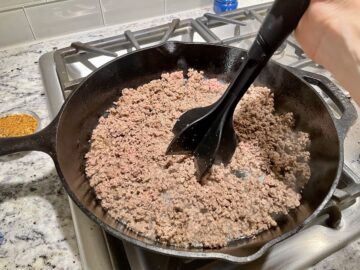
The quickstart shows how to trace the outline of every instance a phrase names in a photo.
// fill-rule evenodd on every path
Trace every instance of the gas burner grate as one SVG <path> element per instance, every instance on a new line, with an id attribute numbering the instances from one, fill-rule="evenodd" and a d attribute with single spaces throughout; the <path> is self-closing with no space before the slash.
<path id="1" fill-rule="evenodd" d="M 129 30 L 120 35 L 86 43 L 74 42 L 68 47 L 54 51 L 54 57 L 56 68 L 60 83 L 62 89 L 65 97 L 90 73 L 102 65 L 111 60 L 115 57 L 120 56 L 139 49 L 165 42 L 168 40 L 188 42 L 213 42 L 212 37 L 200 26 L 196 20 L 190 19 L 184 20 L 174 19 L 172 22 L 154 27 L 133 32 Z"/>
<path id="2" fill-rule="evenodd" d="M 240 9 L 220 15 L 207 13 L 203 16 L 199 18 L 182 20 L 176 19 L 169 23 L 137 31 L 126 30 L 123 34 L 86 43 L 74 42 L 68 47 L 55 51 L 54 56 L 57 73 L 64 96 L 67 97 L 70 92 L 75 89 L 78 85 L 87 75 L 115 57 L 123 55 L 136 50 L 168 41 L 199 42 L 203 42 L 229 45 L 247 49 L 256 35 L 259 27 L 266 13 L 272 4 L 268 3 L 244 9 Z M 293 37 L 290 37 L 277 51 L 274 55 L 273 59 L 280 62 L 285 61 L 289 62 L 286 51 L 290 52 L 292 60 L 290 65 L 296 67 L 301 68 L 311 63 L 311 60 L 307 59 L 302 50 L 298 45 Z"/>

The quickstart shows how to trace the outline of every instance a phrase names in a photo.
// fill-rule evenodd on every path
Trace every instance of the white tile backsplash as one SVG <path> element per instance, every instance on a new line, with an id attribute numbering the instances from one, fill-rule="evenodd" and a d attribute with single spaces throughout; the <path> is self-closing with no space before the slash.
<path id="1" fill-rule="evenodd" d="M 213 5 L 213 0 L 106 0 L 0 0 L 0 48 L 36 39 L 40 39 L 89 29 L 101 26 L 105 24 L 113 24 L 122 23 L 192 9 Z M 239 7 L 273 1 L 271 0 L 239 0 Z M 24 8 L 16 8 L 16 6 L 24 6 Z"/>
<path id="2" fill-rule="evenodd" d="M 34 38 L 27 20 L 25 15 L 23 9 L 19 9 L 6 12 L 0 12 L 0 47 L 3 47 L 25 42 L 34 40 Z"/>
<path id="3" fill-rule="evenodd" d="M 238 0 L 238 8 L 245 7 L 251 5 L 255 5 L 271 2 L 275 1 L 273 0 Z"/>
<path id="4" fill-rule="evenodd" d="M 68 1 L 54 2 L 43 5 L 25 8 L 25 10 L 31 25 L 36 38 L 42 38 L 75 32 L 96 27 L 103 25 L 100 5 L 98 0 L 70 0 Z"/>
<path id="5" fill-rule="evenodd" d="M 110 0 L 101 0 L 102 6 L 104 16 L 105 24 L 113 24 L 127 22 L 147 18 L 157 16 L 164 15 L 164 10 L 165 0 Z"/>
<path id="6" fill-rule="evenodd" d="M 177 12 L 185 10 L 194 9 L 201 7 L 208 6 L 213 4 L 213 0 L 166 0 L 166 14 Z"/>
<path id="7" fill-rule="evenodd" d="M 20 6 L 39 3 L 46 2 L 46 0 L 0 0 L 0 10 L 7 9 Z"/>

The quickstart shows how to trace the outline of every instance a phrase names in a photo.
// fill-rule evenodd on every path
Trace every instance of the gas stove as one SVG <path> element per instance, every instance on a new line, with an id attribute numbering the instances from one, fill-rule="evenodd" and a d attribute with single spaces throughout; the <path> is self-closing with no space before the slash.
<path id="1" fill-rule="evenodd" d="M 263 4 L 240 9 L 220 15 L 206 13 L 201 18 L 183 20 L 175 19 L 167 24 L 157 26 L 137 31 L 128 30 L 115 36 L 86 43 L 74 42 L 68 47 L 44 54 L 40 59 L 41 72 L 51 111 L 53 118 L 57 113 L 67 96 L 94 70 L 116 57 L 143 48 L 167 41 L 202 42 L 217 44 L 223 44 L 247 49 L 251 44 L 264 17 L 271 4 Z M 357 197 L 360 193 L 360 121 L 357 120 L 347 135 L 345 142 L 345 165 L 340 183 L 332 198 L 333 208 L 341 210 L 325 213 L 298 233 L 272 247 L 266 255 L 255 261 L 242 265 L 240 269 L 303 269 L 315 264 L 360 236 L 360 201 Z M 199 260 L 179 258 L 153 253 L 113 237 L 105 232 L 80 211 L 73 202 L 69 200 L 83 268 L 88 269 L 225 269 L 237 269 L 239 265 L 217 260 Z M 330 73 L 307 58 L 292 35 L 277 51 L 271 59 L 285 65 L 323 75 L 335 82 Z M 317 89 L 336 115 L 340 113 L 336 106 L 321 90 Z M 359 108 L 354 104 L 359 114 Z"/>

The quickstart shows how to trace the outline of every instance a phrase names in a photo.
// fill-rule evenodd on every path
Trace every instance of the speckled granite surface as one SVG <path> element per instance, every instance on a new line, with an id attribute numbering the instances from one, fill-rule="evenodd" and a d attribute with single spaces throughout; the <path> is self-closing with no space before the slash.
<path id="1" fill-rule="evenodd" d="M 37 152 L 13 155 L 0 158 L 0 233 L 4 236 L 4 240 L 0 242 L 0 269 L 80 269 L 81 267 L 78 250 L 67 197 L 58 178 L 51 159 L 45 154 Z M 38 59 L 43 53 L 66 46 L 75 40 L 84 42 L 121 33 L 126 29 L 135 30 L 170 21 L 174 16 L 168 16 L 161 18 L 156 18 L 151 20 L 99 29 L 66 36 L 0 51 L 0 114 L 15 108 L 29 109 L 40 115 L 43 127 L 49 122 L 46 97 L 45 96 L 38 64 Z M 360 241 L 355 239 L 353 243 L 315 266 L 311 269 L 359 269 L 360 261 Z M 191 11 L 180 14 L 180 18 L 201 16 L 207 9 Z"/>

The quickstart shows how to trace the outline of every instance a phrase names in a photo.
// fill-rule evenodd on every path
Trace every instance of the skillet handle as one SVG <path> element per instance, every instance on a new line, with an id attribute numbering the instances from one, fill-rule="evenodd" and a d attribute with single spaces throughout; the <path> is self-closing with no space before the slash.
<path id="1" fill-rule="evenodd" d="M 291 68 L 292 71 L 303 79 L 310 84 L 318 86 L 335 104 L 341 112 L 341 116 L 339 120 L 334 117 L 335 123 L 340 136 L 344 139 L 349 129 L 357 118 L 357 114 L 356 110 L 354 106 L 351 102 L 350 97 L 346 96 L 344 92 L 329 79 L 327 77 L 317 74 L 293 68 Z"/>
<path id="2" fill-rule="evenodd" d="M 328 214 L 328 217 L 326 221 L 326 225 L 332 228 L 337 228 L 340 224 L 342 217 L 341 210 L 353 204 L 360 195 L 360 184 L 358 184 L 360 179 L 346 164 L 344 164 L 342 173 L 341 178 L 346 185 L 340 189 L 336 189 L 331 199 L 324 208 L 319 215 Z"/>
<path id="3" fill-rule="evenodd" d="M 41 151 L 46 153 L 50 155 L 54 159 L 56 155 L 55 148 L 55 143 L 56 133 L 58 121 L 58 117 L 56 117 L 48 126 L 36 133 L 30 135 L 18 137 L 0 138 L 0 156 L 15 153 L 26 151 Z"/>

